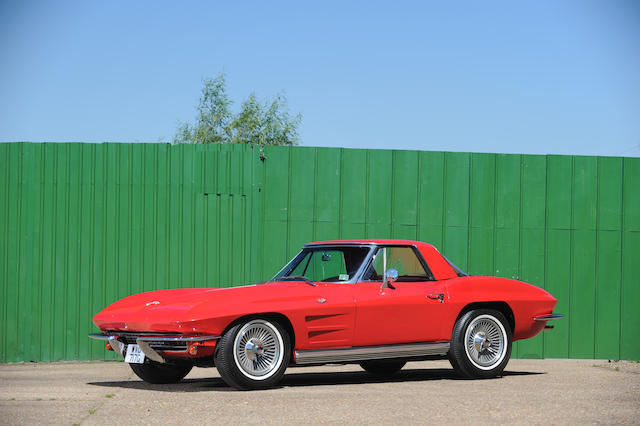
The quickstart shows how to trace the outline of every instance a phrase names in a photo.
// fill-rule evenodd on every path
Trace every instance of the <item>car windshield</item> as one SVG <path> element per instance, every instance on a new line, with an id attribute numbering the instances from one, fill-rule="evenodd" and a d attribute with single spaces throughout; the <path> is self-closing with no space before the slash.
<path id="1" fill-rule="evenodd" d="M 346 282 L 352 280 L 360 268 L 370 250 L 370 247 L 328 247 L 306 247 L 279 273 L 274 277 L 274 281 L 280 281 L 293 278 L 306 279 L 315 282 Z"/>

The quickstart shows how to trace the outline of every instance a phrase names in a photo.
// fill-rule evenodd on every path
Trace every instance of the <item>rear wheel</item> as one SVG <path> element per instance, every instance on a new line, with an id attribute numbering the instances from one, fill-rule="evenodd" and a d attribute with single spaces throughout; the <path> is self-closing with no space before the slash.
<path id="1" fill-rule="evenodd" d="M 179 382 L 189 373 L 193 366 L 189 364 L 165 364 L 157 363 L 146 359 L 146 362 L 142 364 L 129 363 L 129 364 L 134 373 L 140 378 L 146 382 L 156 384 L 162 384 L 175 383 Z"/>
<path id="2" fill-rule="evenodd" d="M 492 378 L 501 375 L 509 360 L 512 347 L 512 332 L 508 322 L 501 312 L 489 309 L 480 309 L 466 312 L 456 323 L 453 330 L 449 355 L 449 359 L 453 367 L 460 375 L 470 378 Z"/>
<path id="3" fill-rule="evenodd" d="M 274 386 L 281 380 L 288 365 L 291 354 L 290 340 L 288 335 L 284 329 L 278 322 L 265 319 L 251 319 L 237 324 L 229 329 L 219 341 L 215 358 L 215 364 L 223 380 L 229 385 L 240 390 L 264 389 Z"/>
<path id="4" fill-rule="evenodd" d="M 360 366 L 366 371 L 373 374 L 380 375 L 390 375 L 394 374 L 403 368 L 406 363 L 405 361 L 389 360 L 369 360 L 360 363 Z"/>

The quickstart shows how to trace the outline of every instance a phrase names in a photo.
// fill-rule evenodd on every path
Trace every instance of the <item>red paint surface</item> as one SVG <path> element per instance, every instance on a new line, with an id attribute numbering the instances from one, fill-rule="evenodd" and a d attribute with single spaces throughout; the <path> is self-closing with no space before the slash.
<path id="1" fill-rule="evenodd" d="M 543 289 L 515 280 L 490 277 L 458 277 L 440 253 L 430 244 L 407 240 L 342 240 L 322 243 L 367 243 L 417 246 L 437 281 L 411 283 L 405 282 L 394 283 L 395 289 L 382 289 L 378 282 L 347 283 L 319 283 L 314 287 L 304 282 L 273 282 L 249 286 L 219 289 L 183 289 L 152 291 L 127 297 L 107 307 L 92 319 L 101 330 L 177 332 L 187 335 L 221 335 L 232 322 L 244 316 L 256 314 L 277 314 L 289 320 L 295 334 L 295 349 L 341 348 L 382 344 L 434 341 L 449 341 L 455 320 L 469 304 L 481 302 L 505 302 L 512 311 L 515 321 L 514 340 L 534 337 L 544 328 L 545 323 L 534 321 L 534 317 L 552 313 L 557 300 Z M 444 293 L 443 302 L 428 296 Z"/>

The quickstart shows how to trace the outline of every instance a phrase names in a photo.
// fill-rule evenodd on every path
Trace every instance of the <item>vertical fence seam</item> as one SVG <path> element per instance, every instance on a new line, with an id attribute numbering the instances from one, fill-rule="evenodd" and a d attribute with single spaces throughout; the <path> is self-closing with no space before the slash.
<path id="1" fill-rule="evenodd" d="M 595 245 L 594 286 L 594 299 L 593 306 L 594 318 L 593 337 L 592 358 L 595 359 L 597 354 L 598 320 L 598 300 L 599 274 L 599 258 L 600 228 L 599 202 L 600 194 L 599 176 L 600 170 L 600 157 L 596 157 L 596 176 L 595 183 L 596 187 L 595 212 Z"/>
<path id="2" fill-rule="evenodd" d="M 8 149 L 0 148 L 0 152 L 11 166 L 0 171 L 4 193 L 0 195 L 7 213 L 0 220 L 0 242 L 6 248 L 0 259 L 2 286 L 1 293 L 5 306 L 0 318 L 4 324 L 17 320 L 17 329 L 1 333 L 3 348 L 0 361 L 35 358 L 43 360 L 103 357 L 96 344 L 84 342 L 73 328 L 85 332 L 88 311 L 138 288 L 137 279 L 152 287 L 183 284 L 171 281 L 185 278 L 188 271 L 193 279 L 200 275 L 197 268 L 202 261 L 206 278 L 216 264 L 208 265 L 208 258 L 217 243 L 213 237 L 225 231 L 225 222 L 219 223 L 222 212 L 239 215 L 232 221 L 244 219 L 245 227 L 237 229 L 231 240 L 232 252 L 244 241 L 251 245 L 247 234 L 264 232 L 264 215 L 254 223 L 249 218 L 260 212 L 259 204 L 267 199 L 256 192 L 249 200 L 209 199 L 202 206 L 196 187 L 204 181 L 208 165 L 203 157 L 189 156 L 193 147 L 185 146 L 170 148 L 163 162 L 160 145 L 144 147 L 141 152 L 133 145 L 96 145 L 81 147 L 79 157 L 76 144 L 44 145 L 21 145 Z M 566 346 L 567 357 L 586 356 L 588 348 L 583 349 L 579 339 L 580 317 L 594 318 L 594 329 L 586 331 L 594 338 L 591 347 L 593 357 L 616 351 L 618 358 L 633 356 L 636 348 L 632 343 L 634 328 L 629 300 L 632 284 L 634 235 L 632 230 L 634 193 L 631 187 L 636 179 L 634 159 L 619 158 L 615 165 L 603 157 L 595 157 L 595 170 L 590 168 L 594 158 L 584 160 L 580 157 L 561 158 L 555 171 L 553 155 L 544 156 L 545 181 L 526 165 L 538 165 L 540 159 L 519 155 L 519 199 L 516 234 L 504 235 L 504 242 L 517 242 L 517 278 L 531 278 L 524 276 L 536 264 L 527 262 L 528 247 L 539 248 L 541 244 L 528 245 L 528 226 L 543 220 L 545 233 L 535 235 L 543 237 L 543 282 L 545 288 L 550 288 L 550 280 L 554 282 L 554 250 L 569 257 L 555 267 L 570 274 L 565 282 L 554 284 L 556 290 L 568 293 L 567 324 L 569 330 L 567 338 L 559 341 L 552 335 L 542 339 L 541 351 L 543 357 L 556 352 L 556 345 Z M 344 173 L 352 156 L 346 149 L 328 150 L 326 157 L 338 163 L 319 158 L 318 149 L 286 148 L 288 153 L 277 158 L 289 161 L 286 197 L 286 252 L 293 250 L 299 222 L 312 221 L 311 229 L 315 237 L 320 230 L 339 233 L 338 237 L 351 237 L 344 232 L 361 229 L 365 236 L 371 237 L 372 230 L 385 230 L 387 224 L 376 228 L 377 209 L 389 209 L 388 233 L 394 236 L 410 236 L 403 225 L 415 225 L 415 238 L 426 238 L 419 232 L 423 225 L 441 234 L 442 249 L 455 247 L 466 234 L 448 232 L 447 200 L 452 199 L 452 209 L 456 209 L 453 184 L 457 172 L 453 169 L 459 154 L 441 153 L 442 193 L 438 197 L 442 203 L 441 230 L 430 226 L 426 216 L 432 208 L 428 181 L 422 179 L 431 164 L 428 153 L 418 152 L 416 181 L 403 171 L 405 152 L 394 150 L 376 152 L 366 149 L 363 168 L 365 181 L 357 189 Z M 495 270 L 498 265 L 496 251 L 509 245 L 496 243 L 500 234 L 498 207 L 508 203 L 499 203 L 498 188 L 517 189 L 511 180 L 518 176 L 509 169 L 516 156 L 504 156 L 501 163 L 493 154 L 494 165 L 487 164 L 481 155 L 468 154 L 466 240 L 467 266 L 479 261 Z M 322 182 L 318 182 L 318 169 L 324 167 L 338 168 L 340 176 L 332 182 L 339 182 L 340 196 L 338 201 L 333 194 L 333 218 L 338 218 L 338 227 L 318 227 L 319 206 L 314 201 L 310 217 L 300 217 L 293 212 L 299 200 L 292 185 L 305 169 L 290 166 L 300 158 L 313 165 L 313 200 L 317 201 Z M 414 187 L 418 199 L 415 209 L 415 222 L 396 221 L 402 206 L 393 207 L 404 197 L 396 190 L 390 205 L 375 205 L 375 181 L 369 180 L 379 159 L 388 159 L 391 154 L 392 175 L 382 180 L 412 197 Z M 490 207 L 493 203 L 493 216 L 489 222 L 493 236 L 490 247 L 483 243 L 494 255 L 482 261 L 472 249 L 475 223 L 474 208 Z M 364 189 L 364 228 L 350 227 L 350 195 Z M 594 230 L 596 234 L 594 239 L 581 234 L 584 209 L 583 205 L 591 206 L 595 199 Z M 611 267 L 619 269 L 620 282 L 607 283 L 607 249 L 610 244 L 614 251 L 619 249 L 620 257 Z M 528 213 L 528 200 L 540 193 L 544 184 L 544 218 L 532 219 Z M 583 264 L 595 261 L 595 288 L 584 294 L 580 276 L 584 275 Z M 255 240 L 256 251 L 247 251 L 247 262 L 258 264 L 270 241 L 266 241 L 267 234 Z M 227 168 L 237 181 L 238 172 L 257 180 L 261 164 L 256 158 L 255 164 L 242 163 L 235 171 Z M 474 196 L 475 173 L 490 172 L 493 167 L 493 181 L 478 187 Z M 620 218 L 619 241 L 609 236 L 610 222 L 615 222 L 615 217 Z M 224 160 L 235 165 L 242 151 L 232 147 Z M 194 220 L 185 228 L 180 227 L 189 213 L 206 215 L 201 222 Z M 605 336 L 606 328 L 598 329 L 599 323 L 610 328 L 617 326 L 617 343 Z M 14 295 L 13 278 L 16 267 L 18 284 L 31 287 Z M 611 284 L 619 293 L 618 300 L 599 300 L 608 294 Z M 25 309 L 40 309 L 39 317 L 25 321 Z M 213 238 L 202 245 L 195 235 L 200 229 Z M 139 243 L 135 239 L 148 228 L 155 236 Z M 606 313 L 616 309 L 617 325 L 604 320 Z M 169 178 L 164 185 L 157 185 L 163 174 L 163 166 Z M 553 200 L 566 207 L 557 212 L 555 220 Z M 595 298 L 585 306 L 594 312 L 585 311 L 584 296 Z M 163 233 L 167 235 L 164 249 L 158 242 Z M 493 185 L 493 200 L 483 200 L 483 195 L 488 195 Z M 193 165 L 189 179 L 185 179 L 188 166 L 185 161 Z M 216 271 L 224 276 L 226 267 L 223 263 Z M 182 248 L 195 254 L 189 258 L 182 254 Z M 167 215 L 164 225 L 159 222 L 164 209 Z M 31 172 L 40 158 L 41 170 Z M 166 193 L 164 201 L 156 195 L 163 189 Z M 595 188 L 590 191 L 593 180 L 589 170 L 595 174 Z M 620 200 L 609 192 L 611 188 L 620 194 Z M 15 305 L 7 311 L 8 296 Z M 522 346 L 519 356 L 531 352 Z M 27 267 L 31 260 L 37 262 L 30 271 Z M 583 171 L 591 178 L 583 183 Z M 198 181 L 196 169 L 200 171 L 203 181 Z M 91 214 L 101 207 L 105 213 Z M 151 268 L 148 272 L 145 266 L 147 257 Z M 283 184 L 272 180 L 275 189 Z M 18 345 L 13 344 L 15 334 L 19 337 Z M 523 192 L 535 188 L 535 195 Z M 38 182 L 33 182 L 36 173 L 40 173 Z M 105 182 L 96 182 L 100 173 Z M 142 171 L 142 181 L 134 182 Z M 154 182 L 146 183 L 147 173 Z M 181 254 L 175 258 L 170 255 L 175 251 Z M 169 233 L 175 247 L 170 248 Z M 196 257 L 197 248 L 205 251 Z M 139 152 L 152 154 L 141 158 Z M 589 254 L 594 246 L 596 251 L 593 257 Z M 270 167 L 279 167 L 277 159 Z M 211 146 L 205 148 L 215 150 L 221 147 Z M 217 286 L 230 284 L 218 281 Z M 209 214 L 219 220 L 209 220 Z M 240 183 L 228 181 L 235 187 Z M 555 183 L 561 188 L 553 190 Z"/>
<path id="3" fill-rule="evenodd" d="M 471 195 L 472 191 L 473 162 L 474 155 L 470 154 L 467 154 L 469 161 L 469 166 L 467 188 L 468 186 L 467 207 L 467 228 L 466 237 L 467 243 L 466 252 L 467 256 L 466 263 L 467 263 L 466 268 L 468 272 L 470 270 L 471 260 L 471 233 L 472 197 Z"/>
<path id="4" fill-rule="evenodd" d="M 2 317 L 2 323 L 7 325 L 7 308 L 8 278 L 8 257 L 9 253 L 8 246 L 9 238 L 8 233 L 9 211 L 9 190 L 10 186 L 9 179 L 10 175 L 9 172 L 11 161 L 11 156 L 9 148 L 9 145 L 4 145 L 7 159 L 6 166 L 4 172 L 4 189 L 3 194 L 5 214 L 3 226 L 3 242 L 5 249 L 3 259 L 0 259 L 4 264 L 2 290 L 3 294 L 2 303 L 6 304 L 3 308 Z M 2 362 L 7 362 L 6 332 L 3 332 L 1 337 L 3 352 L 1 355 Z"/>
<path id="5" fill-rule="evenodd" d="M 40 195 L 39 199 L 40 203 L 39 207 L 40 215 L 40 220 L 38 225 L 39 233 L 39 257 L 40 263 L 38 266 L 40 282 L 38 296 L 38 319 L 36 322 L 39 324 L 37 332 L 37 341 L 39 346 L 37 349 L 38 360 L 42 358 L 42 347 L 41 343 L 42 337 L 42 305 L 43 299 L 42 294 L 43 290 L 42 285 L 42 281 L 44 274 L 44 263 L 43 259 L 44 255 L 44 233 L 45 233 L 43 224 L 44 222 L 44 206 L 45 192 L 44 188 L 45 170 L 46 170 L 45 165 L 46 158 L 44 149 L 40 149 L 40 162 L 41 170 L 40 174 L 41 178 L 38 184 L 40 191 Z M 4 298 L 5 302 L 6 304 L 6 298 Z"/>
<path id="6" fill-rule="evenodd" d="M 573 279 L 574 251 L 574 239 L 575 235 L 574 228 L 574 214 L 575 192 L 575 158 L 571 157 L 570 189 L 571 193 L 570 201 L 570 237 L 569 242 L 570 246 L 569 253 L 570 251 L 569 262 L 569 298 L 568 302 L 569 320 L 569 331 L 567 340 L 569 357 L 571 357 L 572 350 L 571 343 L 571 327 L 572 319 L 571 314 L 573 290 L 573 285 L 574 277 Z"/>
<path id="7" fill-rule="evenodd" d="M 543 248 L 544 252 L 543 265 L 543 288 L 548 289 L 549 284 L 548 281 L 548 226 L 548 213 L 549 215 L 548 207 L 549 169 L 549 156 L 545 154 L 545 176 L 544 199 L 544 235 Z M 546 348 L 544 335 L 543 334 L 542 343 L 542 359 L 546 358 Z"/>
<path id="8" fill-rule="evenodd" d="M 442 223 L 441 235 L 442 253 L 446 253 L 446 245 L 445 236 L 447 209 L 446 185 L 447 173 L 447 152 L 443 152 L 442 183 L 442 210 L 441 225 Z"/>
<path id="9" fill-rule="evenodd" d="M 623 316 L 624 304 L 623 300 L 624 298 L 624 254 L 625 228 L 625 162 L 623 157 L 622 161 L 621 180 L 621 220 L 620 259 L 620 295 L 619 304 L 620 302 L 619 319 L 618 358 L 622 358 L 623 354 L 623 322 L 624 314 Z"/>

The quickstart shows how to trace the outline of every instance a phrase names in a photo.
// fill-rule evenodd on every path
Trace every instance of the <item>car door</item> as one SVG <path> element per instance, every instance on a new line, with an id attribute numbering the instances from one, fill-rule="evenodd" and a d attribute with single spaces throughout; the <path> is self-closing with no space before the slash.
<path id="1" fill-rule="evenodd" d="M 304 300 L 295 311 L 289 314 L 295 317 L 296 331 L 296 348 L 306 350 L 310 349 L 341 348 L 351 347 L 355 321 L 354 284 L 352 280 L 359 267 L 367 256 L 370 248 L 350 247 L 327 248 L 309 249 L 296 266 L 285 273 L 292 277 L 303 277 L 313 282 L 313 286 L 303 286 Z M 295 297 L 292 293 L 286 297 Z"/>
<path id="2" fill-rule="evenodd" d="M 389 246 L 379 248 L 361 282 L 356 283 L 355 288 L 356 320 L 353 340 L 355 346 L 363 346 L 449 340 L 443 333 L 443 327 L 439 319 L 444 313 L 444 309 L 447 299 L 446 282 L 433 280 L 432 276 L 418 251 L 413 246 Z M 382 250 L 386 250 L 387 271 L 392 268 L 398 270 L 398 279 L 388 287 L 383 286 L 384 263 Z"/>

